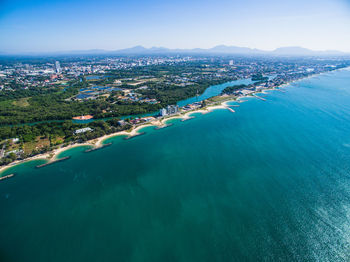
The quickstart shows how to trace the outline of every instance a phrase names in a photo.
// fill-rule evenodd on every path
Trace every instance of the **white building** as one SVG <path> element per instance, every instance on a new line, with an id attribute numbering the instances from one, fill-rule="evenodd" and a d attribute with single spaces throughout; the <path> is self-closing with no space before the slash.
<path id="1" fill-rule="evenodd" d="M 126 122 L 123 120 L 119 120 L 118 123 L 121 127 L 122 126 L 126 125 Z"/>
<path id="2" fill-rule="evenodd" d="M 167 110 L 165 108 L 161 108 L 163 109 L 160 109 L 160 115 L 162 116 L 166 116 L 167 114 Z"/>
<path id="3" fill-rule="evenodd" d="M 55 64 L 56 73 L 59 73 L 57 74 L 61 73 L 61 67 L 59 61 L 56 61 Z"/>
<path id="4" fill-rule="evenodd" d="M 89 127 L 85 127 L 87 128 L 78 129 L 74 131 L 74 135 L 75 133 L 76 135 L 82 133 L 84 133 L 89 131 L 93 131 L 94 130 Z"/>
<path id="5" fill-rule="evenodd" d="M 175 114 L 179 112 L 179 107 L 176 105 L 169 105 L 165 108 L 160 109 L 160 115 L 162 116 Z"/>
<path id="6" fill-rule="evenodd" d="M 168 105 L 167 108 L 167 113 L 168 115 L 175 114 L 179 112 L 179 107 L 176 105 Z"/>

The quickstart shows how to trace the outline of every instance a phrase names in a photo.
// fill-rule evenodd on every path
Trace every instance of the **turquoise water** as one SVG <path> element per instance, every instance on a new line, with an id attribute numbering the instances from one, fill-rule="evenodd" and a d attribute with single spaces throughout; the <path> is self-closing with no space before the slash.
<path id="1" fill-rule="evenodd" d="M 185 122 L 173 119 L 174 126 L 159 130 L 147 126 L 145 135 L 128 140 L 117 137 L 110 139 L 114 145 L 89 153 L 82 153 L 83 148 L 75 148 L 62 154 L 73 156 L 69 160 L 39 169 L 33 168 L 39 162 L 30 162 L 14 168 L 6 173 L 17 172 L 16 177 L 0 182 L 0 261 L 230 261 L 349 261 L 350 255 L 350 71 L 342 70 L 297 82 L 286 88 L 286 93 L 274 91 L 265 96 L 267 101 L 250 98 L 235 109 L 236 113 L 225 110 L 218 110 L 204 115 L 196 114 L 196 118 Z"/>

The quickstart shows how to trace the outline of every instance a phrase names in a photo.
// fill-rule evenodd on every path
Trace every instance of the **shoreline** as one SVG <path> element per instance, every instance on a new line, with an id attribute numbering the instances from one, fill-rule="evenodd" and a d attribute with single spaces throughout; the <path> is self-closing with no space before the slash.
<path id="1" fill-rule="evenodd" d="M 36 160 L 47 160 L 47 163 L 57 160 L 59 155 L 63 152 L 76 147 L 91 146 L 94 148 L 101 147 L 104 141 L 110 138 L 123 135 L 131 137 L 139 134 L 139 130 L 150 126 L 161 127 L 166 125 L 169 120 L 175 119 L 179 119 L 186 120 L 194 118 L 189 115 L 199 113 L 203 114 L 207 114 L 215 110 L 222 109 L 228 110 L 233 113 L 236 112 L 229 107 L 231 106 L 226 103 L 231 102 L 236 102 L 240 103 L 244 102 L 243 98 L 249 97 L 258 98 L 254 95 L 259 94 L 269 94 L 265 91 L 275 91 L 285 87 L 289 86 L 293 83 L 308 79 L 325 74 L 335 72 L 333 71 L 329 71 L 313 75 L 300 79 L 289 82 L 276 87 L 264 89 L 262 90 L 253 92 L 247 95 L 243 95 L 235 97 L 227 97 L 227 100 L 211 104 L 203 108 L 200 108 L 170 116 L 155 120 L 135 126 L 129 131 L 121 131 L 114 133 L 102 136 L 82 143 L 76 143 L 54 149 L 54 150 L 41 154 L 36 155 L 25 159 L 15 161 L 9 164 L 0 167 L 0 176 L 8 169 L 16 166 L 20 164 Z M 346 70 L 345 69 L 349 70 L 348 66 L 347 68 L 342 68 L 334 71 Z"/>
<path id="2" fill-rule="evenodd" d="M 87 141 L 83 143 L 79 143 L 71 144 L 67 146 L 61 147 L 45 153 L 36 155 L 25 159 L 15 161 L 9 164 L 0 167 L 0 177 L 3 172 L 10 168 L 14 167 L 20 164 L 36 160 L 47 160 L 47 163 L 57 160 L 59 155 L 63 152 L 76 147 L 91 146 L 94 148 L 101 147 L 104 141 L 110 138 L 118 136 L 127 136 L 131 137 L 139 134 L 138 131 L 146 127 L 152 126 L 159 127 L 165 126 L 167 121 L 174 119 L 191 119 L 190 114 L 199 113 L 206 114 L 211 112 L 217 109 L 227 109 L 226 100 L 221 103 L 222 104 L 209 106 L 205 108 L 189 111 L 185 113 L 159 119 L 146 123 L 136 126 L 130 131 L 121 131 L 114 133 L 106 135 Z"/>

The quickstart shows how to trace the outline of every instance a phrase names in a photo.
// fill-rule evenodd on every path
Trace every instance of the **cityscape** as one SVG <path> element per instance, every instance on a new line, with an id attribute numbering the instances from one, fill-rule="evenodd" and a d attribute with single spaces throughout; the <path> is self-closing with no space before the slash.
<path id="1" fill-rule="evenodd" d="M 1 110 L 0 123 L 5 127 L 0 127 L 2 140 L 1 145 L 0 160 L 4 165 L 16 160 L 21 160 L 74 143 L 81 143 L 122 129 L 131 128 L 166 117 L 216 105 L 225 101 L 236 99 L 269 89 L 278 88 L 288 83 L 314 75 L 350 66 L 350 61 L 347 57 L 319 58 L 306 58 L 299 59 L 284 57 L 200 56 L 137 56 L 135 57 L 93 57 L 81 58 L 65 57 L 60 61 L 45 57 L 39 64 L 29 60 L 25 62 L 9 61 L 0 65 L 0 95 L 4 106 Z M 57 134 L 57 122 L 52 135 L 44 128 L 34 136 L 31 130 L 23 130 L 17 125 L 39 123 L 44 126 L 53 121 L 68 121 L 73 119 L 70 134 Z M 198 98 L 210 86 L 238 80 L 250 80 L 250 84 L 229 86 L 205 99 Z M 35 104 L 35 97 L 54 99 L 56 103 L 41 105 Z M 58 109 L 60 103 L 64 103 L 70 111 L 61 113 Z M 181 101 L 193 97 L 194 102 L 176 105 Z M 117 117 L 112 124 L 102 119 Z M 102 121 L 103 130 L 93 127 Z M 120 126 L 120 117 L 129 124 Z M 71 108 L 82 107 L 80 113 Z M 52 108 L 52 112 L 44 113 Z"/>

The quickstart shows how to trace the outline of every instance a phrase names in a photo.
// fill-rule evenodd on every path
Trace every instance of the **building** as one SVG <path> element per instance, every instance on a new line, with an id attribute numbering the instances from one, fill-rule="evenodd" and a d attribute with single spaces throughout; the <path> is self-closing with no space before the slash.
<path id="1" fill-rule="evenodd" d="M 55 67 L 56 73 L 59 73 L 57 74 L 61 73 L 62 69 L 61 71 L 61 67 L 59 61 L 56 61 L 55 63 Z"/>
<path id="2" fill-rule="evenodd" d="M 118 123 L 118 125 L 122 126 L 126 125 L 126 122 L 123 120 L 119 120 Z"/>
<path id="3" fill-rule="evenodd" d="M 82 133 L 93 131 L 94 130 L 89 127 L 85 127 L 87 128 L 78 129 L 74 131 L 75 136 L 76 135 Z"/>
<path id="4" fill-rule="evenodd" d="M 167 114 L 170 115 L 175 114 L 179 112 L 179 107 L 176 105 L 168 105 L 167 108 Z"/>
<path id="5" fill-rule="evenodd" d="M 160 108 L 160 116 L 166 116 L 167 115 L 167 111 L 166 108 L 162 108 L 161 110 Z"/>
<path id="6" fill-rule="evenodd" d="M 233 66 L 234 65 L 234 61 L 232 60 L 230 60 L 229 63 L 230 66 Z"/>
<path id="7" fill-rule="evenodd" d="M 169 105 L 165 108 L 160 109 L 160 115 L 162 116 L 175 114 L 179 112 L 179 107 L 176 105 Z"/>

